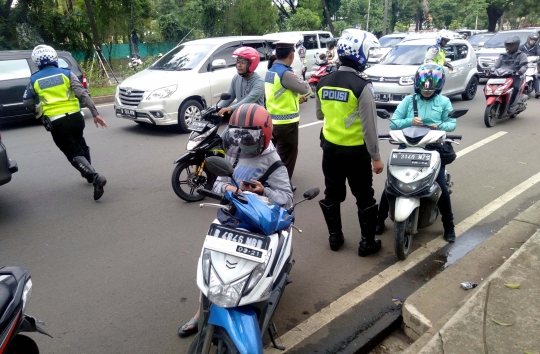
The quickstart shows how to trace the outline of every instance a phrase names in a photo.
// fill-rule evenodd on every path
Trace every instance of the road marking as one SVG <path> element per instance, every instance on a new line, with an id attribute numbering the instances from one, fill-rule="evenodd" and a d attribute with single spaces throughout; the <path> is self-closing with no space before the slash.
<path id="1" fill-rule="evenodd" d="M 424 260 L 429 256 L 447 244 L 442 238 L 438 237 L 427 244 L 425 248 L 422 247 L 415 251 L 405 260 L 394 264 L 335 301 L 279 338 L 282 346 L 291 349 L 333 320 L 388 284 L 392 281 Z M 540 181 L 540 172 L 494 200 L 455 226 L 456 233 L 459 237 L 468 230 L 509 202 L 536 184 Z M 284 353 L 274 348 L 269 348 L 264 353 L 271 354 Z M 484 145 L 478 143 L 470 147 L 476 148 Z M 491 141 L 504 134 L 498 136 L 485 139 Z"/>
<path id="2" fill-rule="evenodd" d="M 472 145 L 464 149 L 457 152 L 456 153 L 457 157 L 460 157 L 484 145 L 508 133 L 504 131 L 501 131 L 497 133 Z"/>
<path id="3" fill-rule="evenodd" d="M 322 122 L 324 121 L 318 121 L 314 122 L 306 124 L 299 126 L 299 129 L 315 125 L 320 124 L 324 123 Z"/>

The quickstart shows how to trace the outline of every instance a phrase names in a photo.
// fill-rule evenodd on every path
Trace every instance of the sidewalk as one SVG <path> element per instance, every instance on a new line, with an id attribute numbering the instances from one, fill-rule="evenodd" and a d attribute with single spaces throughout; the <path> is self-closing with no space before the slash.
<path id="1" fill-rule="evenodd" d="M 504 264 L 491 275 L 440 330 L 436 332 L 425 346 L 417 352 L 423 354 L 443 353 L 448 354 L 457 353 L 461 354 L 478 353 L 540 353 L 540 238 L 540 231 L 538 231 L 510 257 Z M 519 284 L 519 289 L 508 288 L 504 284 Z"/>

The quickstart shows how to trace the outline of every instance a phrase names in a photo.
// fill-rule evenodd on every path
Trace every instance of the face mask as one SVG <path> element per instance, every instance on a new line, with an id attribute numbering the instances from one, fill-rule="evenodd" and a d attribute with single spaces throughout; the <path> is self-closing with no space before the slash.
<path id="1" fill-rule="evenodd" d="M 535 45 L 536 43 L 537 42 L 533 40 L 529 40 L 529 42 L 528 42 L 531 47 Z"/>

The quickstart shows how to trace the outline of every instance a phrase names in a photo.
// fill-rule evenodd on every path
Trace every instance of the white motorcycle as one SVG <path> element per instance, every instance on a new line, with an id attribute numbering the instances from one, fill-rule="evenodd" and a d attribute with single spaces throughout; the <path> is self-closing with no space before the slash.
<path id="1" fill-rule="evenodd" d="M 221 201 L 220 204 L 203 203 L 199 206 L 210 206 L 220 208 L 217 219 L 211 224 L 204 243 L 197 270 L 197 284 L 202 293 L 199 332 L 191 344 L 188 353 L 247 354 L 263 354 L 262 337 L 267 330 L 274 346 L 279 349 L 286 349 L 277 345 L 275 341 L 276 329 L 271 321 L 286 285 L 291 282 L 288 276 L 294 263 L 292 256 L 292 229 L 300 230 L 293 225 L 295 205 L 314 198 L 320 193 L 317 187 L 306 192 L 303 199 L 287 210 L 269 202 L 267 198 L 247 192 L 241 194 L 228 191 L 223 195 L 206 190 L 198 190 L 201 194 Z M 217 176 L 232 176 L 234 169 L 228 161 L 220 157 L 214 156 L 206 158 L 206 166 L 209 171 Z"/>
<path id="2" fill-rule="evenodd" d="M 434 130 L 425 126 L 412 126 L 401 130 L 392 130 L 386 135 L 379 135 L 380 140 L 389 140 L 390 144 L 401 145 L 402 149 L 393 149 L 389 157 L 385 189 L 389 204 L 389 215 L 395 224 L 395 253 L 399 260 L 403 260 L 407 257 L 412 245 L 413 235 L 417 233 L 417 229 L 428 227 L 436 221 L 439 213 L 437 203 L 441 195 L 441 189 L 436 181 L 441 165 L 439 152 L 425 149 L 428 144 L 438 144 L 446 142 L 455 143 L 454 140 L 461 139 L 461 135 L 449 135 L 446 131 Z M 457 118 L 465 114 L 469 109 L 456 109 L 449 113 L 448 118 Z M 390 118 L 389 112 L 378 108 L 377 115 L 385 120 Z M 452 184 L 450 180 L 450 175 L 446 172 L 446 183 L 449 188 Z"/>
<path id="3" fill-rule="evenodd" d="M 538 64 L 540 60 L 540 56 L 529 56 L 528 58 L 528 62 L 527 71 L 525 72 L 526 82 L 526 88 L 527 92 L 525 93 L 531 96 L 535 90 L 534 89 L 534 79 L 538 77 Z M 535 92 L 536 95 L 539 92 Z"/>

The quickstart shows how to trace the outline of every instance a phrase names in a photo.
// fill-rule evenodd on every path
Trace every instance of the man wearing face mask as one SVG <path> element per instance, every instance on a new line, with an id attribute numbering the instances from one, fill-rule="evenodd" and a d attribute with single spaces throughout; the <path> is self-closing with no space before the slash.
<path id="1" fill-rule="evenodd" d="M 511 113 L 515 112 L 517 105 L 515 101 L 521 84 L 522 76 L 526 72 L 528 63 L 527 55 L 519 50 L 520 40 L 519 36 L 512 36 L 505 40 L 505 45 L 506 53 L 501 54 L 491 69 L 493 72 L 497 69 L 501 69 L 510 73 L 514 76 L 512 87 L 513 88 L 510 107 L 508 108 L 508 112 Z"/>
<path id="2" fill-rule="evenodd" d="M 534 33 L 529 35 L 526 43 L 520 46 L 519 50 L 524 53 L 528 56 L 540 56 L 540 49 L 539 40 L 540 36 L 539 33 Z M 534 77 L 533 80 L 534 80 L 535 98 L 540 98 L 540 87 L 538 77 Z"/>
<path id="3" fill-rule="evenodd" d="M 218 112 L 218 116 L 222 116 L 225 114 L 230 114 L 239 106 L 246 103 L 256 103 L 264 107 L 264 81 L 255 71 L 260 61 L 260 57 L 257 51 L 250 47 L 240 47 L 233 52 L 233 58 L 237 58 L 237 74 L 234 76 L 228 91 L 231 96 L 229 100 L 222 102 L 223 108 Z M 229 106 L 236 98 L 237 102 L 233 105 Z"/>

